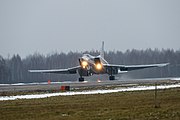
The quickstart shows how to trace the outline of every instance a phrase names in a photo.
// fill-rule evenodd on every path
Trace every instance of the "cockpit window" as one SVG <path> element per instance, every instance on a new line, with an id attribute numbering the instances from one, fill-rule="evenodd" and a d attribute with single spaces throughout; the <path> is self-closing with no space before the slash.
<path id="1" fill-rule="evenodd" d="M 93 57 L 91 55 L 87 54 L 85 54 L 85 56 L 89 57 Z"/>

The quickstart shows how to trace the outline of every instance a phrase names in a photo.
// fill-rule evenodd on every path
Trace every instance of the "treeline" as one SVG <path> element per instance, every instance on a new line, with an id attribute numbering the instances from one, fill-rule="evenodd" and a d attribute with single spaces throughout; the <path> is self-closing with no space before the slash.
<path id="1" fill-rule="evenodd" d="M 14 55 L 10 58 L 4 58 L 0 55 L 0 83 L 6 83 L 29 82 L 39 82 L 46 81 L 50 79 L 53 81 L 67 81 L 65 80 L 75 81 L 80 76 L 76 75 L 67 75 L 51 74 L 29 73 L 28 70 L 33 69 L 49 69 L 64 68 L 73 67 L 77 65 L 78 65 L 78 58 L 82 56 L 83 53 L 75 52 L 70 52 L 66 54 L 64 53 L 56 53 L 48 55 L 44 55 L 36 53 L 32 55 L 30 55 L 23 59 L 18 55 Z M 119 76 L 123 77 L 132 78 L 166 77 L 175 77 L 180 76 L 180 50 L 176 51 L 172 49 L 164 49 L 160 50 L 156 49 L 137 50 L 133 49 L 134 50 L 128 50 L 124 52 L 118 51 L 113 52 L 115 51 L 106 52 L 105 54 L 105 58 L 109 63 L 116 64 L 126 64 L 124 65 L 133 64 L 146 64 L 161 63 L 165 63 L 169 62 L 170 64 L 169 66 L 162 68 L 154 68 L 135 71 L 130 72 Z M 93 55 L 97 55 L 100 53 L 97 51 L 93 51 L 89 52 L 85 52 Z M 91 79 L 93 79 L 92 76 Z"/>

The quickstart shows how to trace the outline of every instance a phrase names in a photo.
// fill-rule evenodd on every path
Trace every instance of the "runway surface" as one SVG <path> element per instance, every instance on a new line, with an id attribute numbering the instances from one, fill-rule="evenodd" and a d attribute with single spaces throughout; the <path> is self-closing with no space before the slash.
<path id="1" fill-rule="evenodd" d="M 0 84 L 0 92 L 8 92 L 13 91 L 11 92 L 26 91 L 40 91 L 57 90 L 55 91 L 60 90 L 60 87 L 63 86 L 70 86 L 72 88 L 92 87 L 97 86 L 111 86 L 115 85 L 124 86 L 130 86 L 142 84 L 150 84 L 159 83 L 157 84 L 166 83 L 180 83 L 180 78 L 151 78 L 147 79 L 131 79 L 115 80 L 111 81 L 107 80 L 87 81 L 81 82 L 69 82 L 71 81 L 63 82 L 51 82 L 49 85 L 48 82 L 34 83 L 25 83 L 7 84 Z"/>

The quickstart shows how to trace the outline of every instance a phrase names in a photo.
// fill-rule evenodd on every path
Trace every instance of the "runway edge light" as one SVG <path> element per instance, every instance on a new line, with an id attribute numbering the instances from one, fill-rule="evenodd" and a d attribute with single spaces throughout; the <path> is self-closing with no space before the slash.
<path id="1" fill-rule="evenodd" d="M 49 78 L 48 83 L 49 84 L 51 84 L 51 80 Z"/>

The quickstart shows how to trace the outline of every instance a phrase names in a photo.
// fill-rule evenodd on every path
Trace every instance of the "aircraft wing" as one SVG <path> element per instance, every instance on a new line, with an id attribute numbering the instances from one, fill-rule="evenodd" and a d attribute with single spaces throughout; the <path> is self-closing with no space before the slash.
<path id="1" fill-rule="evenodd" d="M 79 67 L 81 66 L 78 66 L 74 67 L 66 69 L 57 69 L 43 70 L 28 70 L 29 72 L 36 73 L 51 73 L 64 74 L 76 74 L 77 73 L 77 69 L 81 68 Z"/>
<path id="2" fill-rule="evenodd" d="M 118 68 L 122 71 L 129 71 L 142 69 L 146 68 L 159 67 L 167 66 L 169 63 L 163 63 L 159 64 L 155 64 L 143 65 L 118 65 L 108 64 L 104 65 L 105 67 L 110 68 Z"/>

